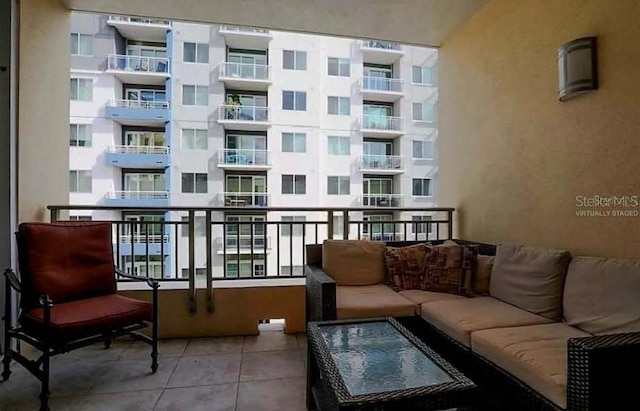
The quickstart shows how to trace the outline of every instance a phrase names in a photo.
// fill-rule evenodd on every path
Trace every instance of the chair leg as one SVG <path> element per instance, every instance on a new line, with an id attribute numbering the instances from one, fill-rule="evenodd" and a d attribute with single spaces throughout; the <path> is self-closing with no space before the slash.
<path id="1" fill-rule="evenodd" d="M 157 322 L 153 322 L 152 335 L 152 351 L 151 355 L 152 359 L 152 364 L 151 369 L 154 374 L 157 371 L 158 367 L 158 341 Z"/>
<path id="2" fill-rule="evenodd" d="M 104 347 L 105 349 L 109 349 L 111 345 L 112 340 L 111 339 L 108 339 L 104 340 Z"/>
<path id="3" fill-rule="evenodd" d="M 40 396 L 40 411 L 49 411 L 49 399 L 50 391 L 49 393 L 50 375 L 50 361 L 49 348 L 45 347 L 42 359 L 42 388 Z"/>
<path id="4" fill-rule="evenodd" d="M 8 380 L 11 374 L 10 365 L 11 361 L 11 357 L 9 351 L 9 347 L 8 343 L 5 342 L 5 351 L 3 361 L 3 368 L 2 377 L 4 381 Z"/>

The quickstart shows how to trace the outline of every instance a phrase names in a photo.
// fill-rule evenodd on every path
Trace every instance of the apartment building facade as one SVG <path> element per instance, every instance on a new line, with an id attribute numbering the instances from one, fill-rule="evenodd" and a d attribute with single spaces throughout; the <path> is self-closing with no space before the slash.
<path id="1" fill-rule="evenodd" d="M 403 208 L 436 206 L 434 194 L 437 183 L 437 111 L 436 50 L 370 40 L 358 40 L 239 27 L 163 21 L 139 18 L 73 13 L 71 27 L 70 205 L 224 207 L 231 210 L 213 212 L 212 221 L 230 223 L 211 225 L 213 277 L 257 276 L 302 273 L 303 244 L 327 237 L 327 227 L 293 224 L 327 219 L 327 213 L 268 211 L 268 207 L 362 207 L 368 211 L 351 214 L 351 219 L 372 222 L 345 234 L 340 216 L 334 216 L 334 238 L 362 236 L 375 240 L 392 240 L 400 229 L 383 221 L 406 220 L 417 222 L 402 228 L 418 238 L 428 238 L 432 226 L 422 223 L 432 217 L 427 213 L 399 211 Z M 183 211 L 137 213 L 111 210 L 75 211 L 71 219 L 130 221 L 116 226 L 118 263 L 140 274 L 173 278 L 187 277 L 188 257 L 188 226 L 170 222 L 186 222 L 190 217 Z M 206 221 L 204 215 L 195 215 L 195 273 L 204 275 Z M 278 226 L 270 221 L 292 222 Z M 158 222 L 143 225 L 137 221 Z"/>

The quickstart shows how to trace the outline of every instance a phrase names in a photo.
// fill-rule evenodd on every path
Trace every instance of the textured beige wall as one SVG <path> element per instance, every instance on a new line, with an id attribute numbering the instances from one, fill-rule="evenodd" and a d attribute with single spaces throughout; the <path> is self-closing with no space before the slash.
<path id="1" fill-rule="evenodd" d="M 43 220 L 47 217 L 45 207 L 49 204 L 68 204 L 69 133 L 68 129 L 69 109 L 69 57 L 70 53 L 69 30 L 70 12 L 57 0 L 20 0 L 19 56 L 18 153 L 18 217 L 20 221 L 35 220 Z"/>
<path id="2" fill-rule="evenodd" d="M 579 195 L 640 195 L 640 2 L 636 0 L 567 0 L 557 1 L 521 0 L 493 0 L 445 41 L 439 55 L 440 163 L 440 205 L 458 207 L 458 236 L 470 240 L 493 242 L 507 241 L 566 248 L 578 254 L 631 257 L 640 258 L 640 217 L 577 217 L 575 197 Z M 587 35 L 598 35 L 600 90 L 561 104 L 557 98 L 557 48 L 566 41 Z"/>

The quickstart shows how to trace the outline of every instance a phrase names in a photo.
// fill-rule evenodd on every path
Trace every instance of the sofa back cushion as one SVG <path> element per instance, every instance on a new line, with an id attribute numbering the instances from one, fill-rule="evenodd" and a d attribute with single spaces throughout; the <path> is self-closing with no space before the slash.
<path id="1" fill-rule="evenodd" d="M 489 295 L 489 290 L 491 274 L 495 259 L 495 256 L 481 255 L 480 253 L 477 257 L 477 261 L 475 273 L 473 281 L 473 290 L 474 294 L 479 295 Z"/>
<path id="2" fill-rule="evenodd" d="M 387 284 L 396 291 L 420 289 L 425 273 L 425 261 L 427 250 L 426 244 L 419 244 L 405 247 L 386 247 L 385 256 L 387 276 Z"/>
<path id="3" fill-rule="evenodd" d="M 336 281 L 336 285 L 354 286 L 379 284 L 385 282 L 386 278 L 385 254 L 386 246 L 383 242 L 352 240 L 325 240 L 323 243 L 322 258 L 322 266 L 323 270 Z"/>
<path id="4" fill-rule="evenodd" d="M 612 258 L 588 257 L 574 257 L 570 263 L 565 286 L 563 305 L 563 313 L 567 323 L 589 333 L 602 334 L 640 331 L 640 261 Z"/>
<path id="5" fill-rule="evenodd" d="M 491 296 L 536 314 L 555 320 L 560 319 L 562 314 L 562 300 L 567 268 L 570 258 L 569 251 L 510 244 L 499 244 L 491 275 L 489 291 Z"/>

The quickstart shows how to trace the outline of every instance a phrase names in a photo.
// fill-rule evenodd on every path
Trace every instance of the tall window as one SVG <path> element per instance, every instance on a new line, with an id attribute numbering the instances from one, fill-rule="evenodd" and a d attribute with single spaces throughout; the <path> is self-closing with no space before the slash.
<path id="1" fill-rule="evenodd" d="M 76 101 L 92 101 L 93 80 L 85 78 L 71 78 L 70 81 L 70 96 L 71 100 Z"/>
<path id="2" fill-rule="evenodd" d="M 350 62 L 348 58 L 338 58 L 328 57 L 328 75 L 333 76 L 350 77 Z"/>
<path id="3" fill-rule="evenodd" d="M 412 143 L 412 157 L 415 159 L 433 159 L 433 141 L 422 141 L 414 140 Z"/>
<path id="4" fill-rule="evenodd" d="M 283 50 L 283 69 L 296 70 L 306 70 L 307 64 L 307 52 L 303 51 Z"/>
<path id="5" fill-rule="evenodd" d="M 426 234 L 424 233 L 431 234 L 432 232 L 432 224 L 428 224 L 432 220 L 432 216 L 412 216 L 412 221 L 417 222 L 413 224 L 413 232 L 417 234 Z"/>
<path id="6" fill-rule="evenodd" d="M 327 140 L 328 142 L 328 154 L 333 155 L 350 155 L 350 137 L 346 136 L 328 136 Z"/>
<path id="7" fill-rule="evenodd" d="M 298 91 L 283 91 L 283 97 L 282 106 L 283 110 L 306 111 L 306 92 Z"/>
<path id="8" fill-rule="evenodd" d="M 71 33 L 71 55 L 88 56 L 93 56 L 93 37 L 90 35 L 74 33 Z"/>
<path id="9" fill-rule="evenodd" d="M 289 222 L 302 222 L 306 221 L 306 216 L 281 216 L 281 221 L 286 224 L 281 225 L 281 234 L 284 236 L 302 236 L 303 230 L 303 224 L 287 224 Z"/>
<path id="10" fill-rule="evenodd" d="M 205 43 L 196 43 L 184 42 L 183 45 L 183 61 L 190 63 L 209 63 L 209 45 Z"/>
<path id="11" fill-rule="evenodd" d="M 92 170 L 70 170 L 70 192 L 79 193 L 92 193 Z"/>
<path id="12" fill-rule="evenodd" d="M 413 182 L 412 187 L 413 187 L 412 194 L 414 196 L 432 196 L 431 188 L 431 179 L 417 179 L 415 178 L 411 181 Z"/>
<path id="13" fill-rule="evenodd" d="M 434 67 L 412 66 L 412 82 L 416 84 L 427 85 L 434 85 Z"/>
<path id="14" fill-rule="evenodd" d="M 327 188 L 327 195 L 350 195 L 350 176 L 327 176 L 328 183 Z"/>
<path id="15" fill-rule="evenodd" d="M 182 104 L 186 106 L 208 106 L 208 86 L 192 85 L 183 85 Z"/>
<path id="16" fill-rule="evenodd" d="M 89 124 L 70 124 L 70 147 L 91 147 L 92 141 L 92 126 Z"/>
<path id="17" fill-rule="evenodd" d="M 288 133 L 282 133 L 282 152 L 299 153 L 306 153 L 306 133 Z"/>
<path id="18" fill-rule="evenodd" d="M 206 236 L 206 218 L 203 216 L 195 216 L 194 223 L 195 221 L 195 237 L 202 237 Z M 189 237 L 189 228 L 188 224 L 182 224 L 181 227 L 181 237 Z M 182 222 L 189 222 L 189 216 L 184 216 L 180 218 Z"/>
<path id="19" fill-rule="evenodd" d="M 181 132 L 182 140 L 181 138 L 182 145 L 182 149 L 201 149 L 206 150 L 208 147 L 208 130 L 204 129 L 182 129 Z"/>
<path id="20" fill-rule="evenodd" d="M 182 193 L 208 193 L 207 182 L 207 173 L 182 173 Z"/>
<path id="21" fill-rule="evenodd" d="M 413 103 L 413 121 L 420 121 L 433 123 L 435 121 L 434 104 L 432 103 Z"/>
<path id="22" fill-rule="evenodd" d="M 282 175 L 282 194 L 292 194 L 301 195 L 306 194 L 306 175 Z"/>
<path id="23" fill-rule="evenodd" d="M 348 97 L 328 96 L 328 114 L 339 115 L 350 115 L 350 98 Z"/>

